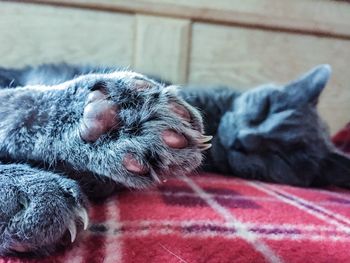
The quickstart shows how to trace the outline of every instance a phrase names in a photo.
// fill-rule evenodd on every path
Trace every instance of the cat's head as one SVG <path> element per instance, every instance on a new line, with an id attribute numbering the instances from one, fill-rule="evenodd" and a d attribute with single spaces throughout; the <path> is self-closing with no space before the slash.
<path id="1" fill-rule="evenodd" d="M 337 152 L 331 141 L 327 126 L 318 115 L 316 107 L 320 94 L 325 87 L 331 73 L 330 65 L 320 65 L 300 77 L 284 86 L 266 85 L 244 92 L 233 102 L 231 110 L 224 115 L 219 126 L 219 139 L 229 155 L 229 163 L 232 170 L 239 175 L 252 178 L 272 180 L 277 182 L 307 186 L 316 182 L 331 183 L 329 178 L 346 176 L 350 187 L 350 160 Z M 345 170 L 339 169 L 339 160 Z M 340 178 L 336 179 L 341 182 Z"/>

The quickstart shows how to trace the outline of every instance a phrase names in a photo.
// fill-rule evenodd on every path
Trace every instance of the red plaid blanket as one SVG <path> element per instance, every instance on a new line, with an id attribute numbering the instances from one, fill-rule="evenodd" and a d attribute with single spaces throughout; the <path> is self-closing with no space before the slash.
<path id="1" fill-rule="evenodd" d="M 44 260 L 37 260 L 37 262 L 134 262 L 210 262 L 303 262 L 350 262 L 350 191 L 342 189 L 305 189 L 231 178 L 213 174 L 201 174 L 188 177 L 182 177 L 171 179 L 166 183 L 155 188 L 144 191 L 123 192 L 101 203 L 92 206 L 90 212 L 91 223 L 88 231 L 81 234 L 78 241 L 64 251 Z M 335 143 L 349 151 L 350 131 L 350 124 L 345 130 L 335 136 Z M 35 262 L 35 260 L 13 259 L 0 259 L 0 263 L 11 262 Z"/>

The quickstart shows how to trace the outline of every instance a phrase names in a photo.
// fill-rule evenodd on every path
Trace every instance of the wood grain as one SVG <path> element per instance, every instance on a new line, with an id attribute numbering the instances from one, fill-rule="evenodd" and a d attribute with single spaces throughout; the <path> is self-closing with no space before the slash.
<path id="1" fill-rule="evenodd" d="M 190 26 L 190 21 L 186 20 L 169 18 L 138 15 L 137 18 L 136 41 L 135 46 L 135 56 L 134 65 L 136 70 L 149 74 L 157 75 L 161 75 L 164 79 L 169 80 L 175 83 L 185 83 L 187 79 L 187 69 Z"/>
<path id="2" fill-rule="evenodd" d="M 319 107 L 322 115 L 330 125 L 333 132 L 350 120 L 350 76 L 349 71 L 350 51 L 350 41 L 310 36 L 271 32 L 252 29 L 218 26 L 200 23 L 194 23 L 192 31 L 192 45 L 190 61 L 189 82 L 205 84 L 211 83 L 216 84 L 226 84 L 244 88 L 248 88 L 268 82 L 273 81 L 284 83 L 296 77 L 317 64 L 327 63 L 333 66 L 333 75 L 330 83 L 322 96 Z"/>
<path id="3" fill-rule="evenodd" d="M 58 8 L 50 6 L 26 5 L 15 3 L 8 3 L 0 2 L 0 16 L 1 20 L 0 27 L 0 59 L 1 66 L 13 66 L 17 67 L 27 65 L 32 65 L 41 63 L 66 61 L 72 63 L 87 63 L 107 65 L 113 65 L 130 66 L 132 62 L 134 30 L 134 16 L 129 15 L 101 12 L 96 12 L 85 10 Z"/>
<path id="4" fill-rule="evenodd" d="M 16 0 L 22 2 L 32 2 L 59 5 L 100 10 L 105 10 L 117 12 L 125 12 L 165 16 L 189 19 L 195 21 L 202 21 L 214 23 L 221 23 L 271 29 L 309 34 L 322 35 L 344 38 L 350 38 L 350 5 L 345 2 L 320 0 L 295 0 L 291 1 L 283 0 L 251 0 L 247 1 L 233 0 L 190 0 L 120 0 Z"/>
<path id="5" fill-rule="evenodd" d="M 57 7 L 47 5 L 11 3 L 0 0 L 0 66 L 20 66 L 38 64 L 45 62 L 61 62 L 130 66 L 143 72 L 157 75 L 177 83 L 187 82 L 209 84 L 227 84 L 243 88 L 247 88 L 273 80 L 282 83 L 294 78 L 299 74 L 320 63 L 330 63 L 333 67 L 334 73 L 329 86 L 323 94 L 319 107 L 322 114 L 330 125 L 333 133 L 350 119 L 350 76 L 349 72 L 350 50 L 350 4 L 321 0 L 308 1 L 252 0 L 248 1 L 228 0 L 215 1 L 203 0 L 137 0 L 133 1 L 115 0 L 32 0 L 24 2 L 42 2 L 67 6 Z M 156 14 L 164 16 L 151 16 L 143 14 Z M 194 21 L 208 21 L 213 23 L 193 22 Z M 129 13 L 123 15 L 117 11 Z M 81 8 L 66 8 L 69 6 Z"/>

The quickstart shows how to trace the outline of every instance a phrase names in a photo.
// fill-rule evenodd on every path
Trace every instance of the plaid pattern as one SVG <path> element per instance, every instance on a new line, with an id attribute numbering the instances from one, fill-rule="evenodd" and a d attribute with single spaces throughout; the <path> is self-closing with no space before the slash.
<path id="1" fill-rule="evenodd" d="M 91 223 L 89 229 L 80 235 L 77 242 L 70 247 L 48 258 L 39 260 L 10 258 L 0 259 L 0 263 L 29 262 L 87 262 L 91 263 L 108 262 L 128 262 L 132 263 L 145 262 L 207 262 L 211 263 L 240 262 L 318 262 L 350 262 L 350 191 L 338 188 L 326 189 L 307 189 L 249 181 L 212 174 L 202 174 L 189 177 L 173 178 L 164 184 L 150 190 L 123 192 L 101 203 L 92 205 L 89 213 Z M 334 138 L 349 138 L 350 125 L 346 126 L 347 135 Z M 350 145 L 344 139 L 342 145 Z"/>
<path id="2" fill-rule="evenodd" d="M 306 189 L 248 181 L 211 174 L 202 174 L 196 176 L 175 178 L 160 186 L 146 191 L 124 192 L 100 204 L 93 205 L 90 211 L 91 223 L 89 230 L 81 235 L 78 241 L 65 251 L 39 262 L 189 262 L 307 262 L 344 262 L 349 262 L 350 236 L 350 191 L 339 189 L 326 190 Z M 4 259 L 0 262 L 21 262 L 15 259 L 9 261 Z"/>

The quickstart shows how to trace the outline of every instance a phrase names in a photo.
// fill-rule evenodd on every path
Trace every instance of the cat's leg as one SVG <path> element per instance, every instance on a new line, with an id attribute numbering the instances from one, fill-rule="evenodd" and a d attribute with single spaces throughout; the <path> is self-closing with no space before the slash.
<path id="1" fill-rule="evenodd" d="M 32 168 L 26 165 L 16 164 L 0 164 L 0 255 L 28 253 L 33 253 L 43 255 L 50 253 L 59 245 L 74 241 L 76 235 L 79 230 L 87 227 L 88 223 L 88 219 L 86 211 L 86 200 L 77 183 L 60 175 Z"/>
<path id="2" fill-rule="evenodd" d="M 89 74 L 59 85 L 47 87 L 37 86 L 3 90 L 0 91 L 1 110 L 0 147 L 2 155 L 18 160 L 42 161 L 53 166 L 59 162 L 80 171 L 88 171 L 97 175 L 109 177 L 115 181 L 131 187 L 143 187 L 149 185 L 165 176 L 189 172 L 200 165 L 202 158 L 202 151 L 209 146 L 205 143 L 209 138 L 202 135 L 203 129 L 200 114 L 176 94 L 173 87 L 165 87 L 139 74 L 128 72 L 116 72 L 109 74 Z"/>
<path id="3" fill-rule="evenodd" d="M 29 66 L 17 69 L 15 68 L 6 68 L 0 67 L 0 88 L 14 88 L 19 86 L 34 85 L 55 85 L 74 78 L 77 76 L 87 74 L 93 72 L 104 72 L 108 70 L 110 71 L 112 70 L 108 68 L 104 68 L 85 66 L 79 66 L 62 63 L 57 64 L 44 64 L 39 66 L 33 67 Z"/>

